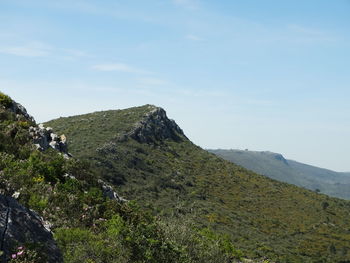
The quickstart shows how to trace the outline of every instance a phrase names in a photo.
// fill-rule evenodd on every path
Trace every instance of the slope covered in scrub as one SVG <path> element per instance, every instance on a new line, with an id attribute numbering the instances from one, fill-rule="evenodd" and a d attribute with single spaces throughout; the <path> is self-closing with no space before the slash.
<path id="1" fill-rule="evenodd" d="M 278 262 L 345 262 L 350 259 L 350 202 L 333 198 L 261 176 L 222 159 L 193 144 L 184 134 L 174 121 L 168 119 L 163 109 L 149 105 L 122 110 L 97 112 L 53 120 L 45 124 L 66 135 L 70 146 L 69 150 L 73 155 L 88 161 L 103 178 L 113 184 L 121 195 L 130 200 L 136 200 L 155 214 L 171 217 L 174 213 L 195 214 L 194 220 L 199 227 L 210 227 L 220 234 L 227 235 L 234 245 L 250 257 L 267 257 Z"/>
<path id="2" fill-rule="evenodd" d="M 281 154 L 265 151 L 259 151 L 237 150 L 232 149 L 228 150 L 220 149 L 208 149 L 208 151 L 224 159 L 240 165 L 259 174 L 264 175 L 276 180 L 289 183 L 322 193 L 332 196 L 349 200 L 350 198 L 350 177 L 349 173 L 338 172 L 309 165 L 295 161 L 286 159 Z"/>
<path id="3" fill-rule="evenodd" d="M 10 97 L 0 93 L 0 211 L 1 247 L 0 256 L 2 262 L 24 262 L 28 263 L 63 262 L 124 262 L 234 262 L 243 256 L 228 240 L 206 229 L 195 228 L 191 222 L 175 227 L 178 222 L 185 219 L 179 215 L 171 219 L 161 220 L 144 211 L 133 202 L 124 202 L 114 191 L 88 163 L 71 158 L 55 149 L 54 144 L 44 152 L 42 147 L 37 147 L 33 142 L 41 138 L 33 138 L 32 131 L 36 128 L 41 132 L 44 128 L 39 129 L 33 119 L 20 104 L 12 101 Z M 18 222 L 19 216 L 24 216 L 26 221 Z M 52 251 L 57 253 L 53 259 Z M 51 250 L 52 245 L 58 250 Z M 42 136 L 48 135 L 42 131 Z M 42 238 L 46 234 L 46 239 Z"/>

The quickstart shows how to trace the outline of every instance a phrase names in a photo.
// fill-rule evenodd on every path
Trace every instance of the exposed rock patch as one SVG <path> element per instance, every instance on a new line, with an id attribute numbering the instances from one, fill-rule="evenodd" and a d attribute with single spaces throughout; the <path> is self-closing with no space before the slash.
<path id="1" fill-rule="evenodd" d="M 15 114 L 16 114 L 16 118 L 19 120 L 23 117 L 28 121 L 32 123 L 35 123 L 35 121 L 33 117 L 27 113 L 27 111 L 25 107 L 24 107 L 20 104 L 14 101 L 12 101 L 12 105 L 7 109 Z"/>
<path id="2" fill-rule="evenodd" d="M 0 196 L 0 247 L 4 254 L 1 259 L 2 263 L 7 262 L 7 261 L 11 254 L 12 250 L 16 246 L 28 243 L 38 243 L 43 245 L 43 249 L 48 257 L 48 263 L 63 262 L 62 255 L 53 238 L 52 234 L 45 226 L 45 222 L 34 212 L 20 205 L 15 199 L 1 195 Z"/>
<path id="3" fill-rule="evenodd" d="M 29 132 L 34 144 L 39 150 L 44 151 L 51 147 L 52 148 L 59 151 L 65 155 L 65 157 L 70 157 L 72 156 L 68 153 L 67 144 L 67 140 L 65 136 L 65 135 L 58 136 L 57 134 L 53 133 L 53 129 L 49 127 L 45 128 L 42 124 L 37 125 L 39 126 L 33 127 L 33 126 L 29 128 Z"/>
<path id="4" fill-rule="evenodd" d="M 112 200 L 114 200 L 120 202 L 126 202 L 127 200 L 119 196 L 114 190 L 112 186 L 103 181 L 99 179 L 98 182 L 101 186 L 103 193 L 104 196 Z"/>
<path id="5" fill-rule="evenodd" d="M 164 109 L 150 105 L 149 104 L 150 111 L 144 117 L 140 122 L 136 123 L 134 129 L 125 135 L 120 137 L 119 140 L 124 140 L 128 138 L 132 138 L 141 143 L 150 143 L 167 139 L 171 139 L 175 141 L 180 141 L 184 138 L 188 138 L 184 134 L 181 128 L 177 125 L 175 121 L 168 118 Z"/>

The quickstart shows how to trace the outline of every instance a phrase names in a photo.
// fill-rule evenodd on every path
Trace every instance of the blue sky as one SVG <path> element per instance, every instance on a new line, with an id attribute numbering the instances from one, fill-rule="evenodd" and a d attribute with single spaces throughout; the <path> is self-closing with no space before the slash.
<path id="1" fill-rule="evenodd" d="M 101 110 L 125 108 L 149 103 L 164 107 L 171 118 L 175 119 L 192 141 L 205 148 L 233 148 L 257 150 L 268 150 L 281 153 L 287 158 L 339 171 L 350 171 L 349 153 L 350 115 L 350 1 L 346 0 L 295 0 L 291 1 L 267 0 L 103 0 L 50 1 L 46 0 L 0 0 L 0 89 L 23 104 L 39 123 L 53 118 Z"/>

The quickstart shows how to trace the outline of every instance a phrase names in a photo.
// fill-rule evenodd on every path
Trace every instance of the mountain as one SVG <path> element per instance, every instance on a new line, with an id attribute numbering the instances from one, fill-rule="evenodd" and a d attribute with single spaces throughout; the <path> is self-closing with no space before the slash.
<path id="1" fill-rule="evenodd" d="M 104 111 L 52 120 L 44 124 L 67 136 L 69 151 L 73 156 L 88 162 L 103 179 L 114 186 L 119 194 L 129 200 L 135 200 L 145 209 L 163 218 L 172 218 L 179 214 L 191 217 L 191 221 L 201 228 L 206 227 L 225 236 L 248 258 L 268 258 L 277 262 L 350 262 L 350 202 L 320 194 L 292 185 L 267 178 L 216 156 L 193 144 L 175 122 L 167 118 L 165 111 L 159 107 L 148 105 L 127 109 Z M 181 232 L 181 224 L 176 228 Z"/>
<path id="2" fill-rule="evenodd" d="M 162 262 L 179 263 L 200 262 L 227 263 L 242 261 L 244 255 L 234 247 L 230 240 L 207 229 L 195 226 L 191 220 L 178 213 L 171 218 L 156 217 L 146 212 L 133 202 L 127 201 L 115 192 L 114 187 L 102 180 L 102 176 L 87 163 L 71 156 L 67 151 L 66 137 L 57 135 L 52 129 L 36 123 L 23 106 L 14 101 L 8 96 L 0 92 L 0 262 L 5 263 L 51 263 L 55 262 L 76 263 L 80 262 L 109 263 L 158 263 Z"/>
<path id="3" fill-rule="evenodd" d="M 227 160 L 242 166 L 259 174 L 264 175 L 276 180 L 289 183 L 332 196 L 349 200 L 350 198 L 350 174 L 337 172 L 313 166 L 290 160 L 285 159 L 281 154 L 265 151 L 257 152 L 259 151 L 237 150 L 232 149 L 228 150 L 219 149 L 213 150 L 209 149 L 208 151 Z"/>

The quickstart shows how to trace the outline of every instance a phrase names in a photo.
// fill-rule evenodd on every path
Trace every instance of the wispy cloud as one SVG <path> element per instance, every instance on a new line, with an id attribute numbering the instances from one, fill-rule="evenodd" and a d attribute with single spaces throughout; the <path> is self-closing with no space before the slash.
<path id="1" fill-rule="evenodd" d="M 325 33 L 320 30 L 312 28 L 299 25 L 295 24 L 292 24 L 288 25 L 288 28 L 293 31 L 299 33 L 301 33 L 309 35 L 319 36 L 323 36 Z"/>
<path id="2" fill-rule="evenodd" d="M 60 48 L 38 41 L 18 41 L 19 43 L 15 43 L 4 45 L 0 45 L 0 53 L 4 54 L 17 56 L 30 58 L 45 57 L 49 57 L 55 59 L 62 59 L 66 60 L 67 59 L 71 60 L 84 57 L 91 57 L 87 53 L 81 50 L 75 49 Z"/>
<path id="3" fill-rule="evenodd" d="M 141 74 L 152 74 L 152 72 L 147 71 L 133 67 L 129 65 L 122 63 L 108 63 L 104 64 L 99 64 L 92 66 L 92 69 L 98 71 L 114 72 L 112 71 L 120 72 L 130 73 Z"/>
<path id="4" fill-rule="evenodd" d="M 186 34 L 186 39 L 194 41 L 203 41 L 204 39 L 198 36 L 192 34 L 188 34 L 187 36 Z"/>
<path id="5" fill-rule="evenodd" d="M 169 82 L 163 79 L 157 78 L 141 78 L 139 81 L 141 85 L 152 86 L 160 86 L 169 84 Z"/>
<path id="6" fill-rule="evenodd" d="M 25 45 L 13 46 L 0 46 L 0 53 L 13 55 L 25 57 L 44 57 L 49 56 L 52 51 L 53 48 L 51 46 L 38 42 L 32 42 Z"/>
<path id="7" fill-rule="evenodd" d="M 90 57 L 90 55 L 85 52 L 85 51 L 73 49 L 60 49 L 64 52 L 69 56 L 76 57 Z"/>
<path id="8" fill-rule="evenodd" d="M 199 6 L 199 0 L 172 0 L 174 4 L 175 4 L 182 7 L 192 9 L 197 9 Z"/>
<path id="9" fill-rule="evenodd" d="M 322 41 L 331 42 L 336 41 L 336 38 L 328 33 L 318 29 L 300 25 L 295 24 L 291 24 L 286 27 L 292 32 L 298 35 L 295 38 L 296 41 L 301 42 L 307 42 Z"/>

